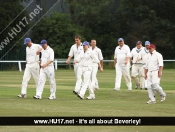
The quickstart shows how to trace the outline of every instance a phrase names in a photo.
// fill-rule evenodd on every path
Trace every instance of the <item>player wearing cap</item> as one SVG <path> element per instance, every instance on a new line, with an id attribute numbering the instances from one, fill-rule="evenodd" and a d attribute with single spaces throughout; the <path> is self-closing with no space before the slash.
<path id="1" fill-rule="evenodd" d="M 25 38 L 24 42 L 24 45 L 28 46 L 26 48 L 26 67 L 24 72 L 22 84 L 21 89 L 21 94 L 17 96 L 20 98 L 26 98 L 27 88 L 28 83 L 32 75 L 35 81 L 36 85 L 36 87 L 37 87 L 39 76 L 39 54 L 42 49 L 42 47 L 40 45 L 32 43 L 31 39 L 29 38 Z"/>
<path id="2" fill-rule="evenodd" d="M 148 93 L 150 100 L 146 103 L 148 104 L 152 104 L 156 103 L 156 101 L 154 95 L 154 91 L 156 91 L 161 97 L 161 102 L 165 101 L 166 94 L 165 94 L 163 90 L 160 86 L 159 83 L 160 85 L 160 79 L 162 75 L 163 65 L 163 59 L 162 55 L 155 50 L 156 48 L 154 44 L 150 44 L 149 48 L 148 46 L 149 52 L 149 53 L 147 57 L 148 61 L 147 59 L 145 70 L 145 79 L 147 79 L 147 85 Z"/>
<path id="3" fill-rule="evenodd" d="M 75 36 L 75 44 L 71 46 L 69 53 L 68 58 L 66 61 L 67 64 L 69 64 L 72 57 L 74 57 L 74 60 L 76 60 L 77 56 L 82 53 L 83 53 L 83 47 L 81 41 L 81 36 Z M 80 79 L 79 82 L 77 78 L 81 78 L 80 75 L 77 74 L 77 70 L 79 65 L 79 63 L 75 63 L 74 66 L 74 70 L 76 78 L 76 82 L 75 89 L 73 91 L 74 94 L 77 94 L 82 82 L 81 83 Z"/>
<path id="4" fill-rule="evenodd" d="M 150 42 L 149 41 L 145 41 L 145 47 L 143 47 L 143 48 L 140 52 L 139 57 L 140 61 L 141 59 L 143 64 L 143 69 L 145 69 L 147 58 L 147 56 L 149 52 L 148 47 L 150 44 Z M 145 84 L 144 85 L 146 90 L 147 88 L 147 80 L 145 80 Z"/>
<path id="5" fill-rule="evenodd" d="M 101 50 L 101 49 L 96 46 L 96 40 L 92 39 L 91 41 L 91 45 L 90 50 L 92 50 L 93 51 L 100 62 L 102 69 L 103 67 L 103 56 Z M 93 89 L 98 90 L 99 88 L 97 77 L 98 65 L 97 63 L 93 61 L 94 62 L 93 65 L 92 73 L 91 80 L 91 84 L 93 88 Z"/>
<path id="6" fill-rule="evenodd" d="M 116 47 L 114 55 L 114 65 L 116 69 L 116 73 L 115 86 L 114 90 L 120 90 L 122 75 L 124 76 L 125 81 L 128 88 L 128 90 L 132 90 L 132 87 L 130 73 L 130 49 L 128 45 L 124 44 L 124 40 L 123 38 L 119 38 L 118 41 L 119 46 Z"/>
<path id="7" fill-rule="evenodd" d="M 42 98 L 42 94 L 44 87 L 45 81 L 46 83 L 46 78 L 48 77 L 50 84 L 50 96 L 51 97 L 47 98 L 51 100 L 56 99 L 56 94 L 55 96 L 56 90 L 56 86 L 54 66 L 53 64 L 54 58 L 54 53 L 53 49 L 49 46 L 48 45 L 46 40 L 42 40 L 41 43 L 42 48 L 43 46 L 43 50 L 40 52 L 42 53 L 41 60 L 41 66 L 39 80 L 37 88 L 37 92 L 35 96 L 32 97 L 36 99 L 40 99 Z"/>
<path id="8" fill-rule="evenodd" d="M 83 41 L 83 46 L 84 52 L 80 54 L 79 55 L 76 59 L 75 61 L 74 59 L 74 64 L 79 63 L 80 63 L 80 67 L 79 65 L 78 70 L 81 69 L 83 77 L 83 81 L 82 86 L 78 95 L 77 95 L 80 99 L 84 99 L 85 92 L 86 92 L 88 86 L 90 92 L 90 96 L 86 98 L 89 99 L 95 99 L 95 96 L 94 91 L 91 85 L 89 85 L 91 77 L 92 70 L 93 66 L 93 62 L 99 63 L 98 64 L 98 65 L 100 69 L 100 71 L 104 71 L 103 70 L 101 66 L 100 62 L 93 51 L 88 48 L 89 43 L 86 40 L 84 43 Z"/>
<path id="9" fill-rule="evenodd" d="M 143 85 L 145 85 L 144 72 L 142 59 L 140 59 L 139 55 L 142 50 L 143 50 L 142 43 L 141 41 L 137 41 L 136 46 L 136 47 L 132 49 L 131 53 L 132 63 L 132 67 L 131 76 L 134 81 L 136 86 L 135 88 L 137 89 L 139 87 L 142 89 L 144 89 L 145 86 Z M 138 78 L 139 75 L 139 80 Z"/>

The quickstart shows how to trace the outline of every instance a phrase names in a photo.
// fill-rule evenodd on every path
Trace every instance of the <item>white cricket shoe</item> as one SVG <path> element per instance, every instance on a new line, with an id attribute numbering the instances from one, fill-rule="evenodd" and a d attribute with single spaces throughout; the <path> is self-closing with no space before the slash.
<path id="1" fill-rule="evenodd" d="M 114 88 L 115 91 L 120 91 L 120 89 L 118 88 Z"/>
<path id="2" fill-rule="evenodd" d="M 161 103 L 165 101 L 166 97 L 165 96 L 161 96 Z"/>
<path id="3" fill-rule="evenodd" d="M 84 96 L 80 94 L 77 94 L 77 97 L 81 98 L 79 99 L 84 99 Z"/>
<path id="4" fill-rule="evenodd" d="M 21 94 L 17 96 L 20 98 L 26 98 L 26 94 Z"/>
<path id="5" fill-rule="evenodd" d="M 97 87 L 95 87 L 94 90 L 99 90 L 99 88 Z"/>
<path id="6" fill-rule="evenodd" d="M 135 87 L 135 89 L 138 89 L 140 86 L 140 81 Z"/>
<path id="7" fill-rule="evenodd" d="M 156 102 L 157 101 L 152 101 L 150 100 L 145 103 L 147 104 L 155 104 Z"/>
<path id="8" fill-rule="evenodd" d="M 41 96 L 36 95 L 32 97 L 35 99 L 41 99 Z"/>
<path id="9" fill-rule="evenodd" d="M 76 96 L 78 93 L 79 92 L 73 91 L 73 92 Z"/>
<path id="10" fill-rule="evenodd" d="M 52 100 L 56 99 L 56 97 L 55 96 L 51 96 L 47 99 Z"/>
<path id="11" fill-rule="evenodd" d="M 94 89 L 95 90 L 99 90 L 99 86 L 96 82 Z"/>
<path id="12" fill-rule="evenodd" d="M 89 95 L 86 99 L 90 100 L 95 99 L 95 95 Z"/>

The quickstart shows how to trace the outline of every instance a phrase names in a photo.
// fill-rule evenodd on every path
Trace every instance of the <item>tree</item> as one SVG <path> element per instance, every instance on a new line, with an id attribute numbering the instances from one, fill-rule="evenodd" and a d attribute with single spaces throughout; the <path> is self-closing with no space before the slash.
<path id="1" fill-rule="evenodd" d="M 18 43 L 19 40 L 27 30 L 28 29 L 28 25 L 26 23 L 25 26 L 23 20 L 26 15 L 26 13 L 25 11 L 21 12 L 22 11 L 24 7 L 20 4 L 21 0 L 13 0 L 3 1 L 1 0 L 0 3 L 0 15 L 1 19 L 0 24 L 0 48 L 1 52 L 0 53 L 1 59 L 11 59 L 15 57 L 13 53 L 21 47 L 21 43 Z M 13 51 L 10 50 L 12 47 Z M 10 51 L 10 53 L 7 52 Z M 8 53 L 8 55 L 5 54 Z M 13 45 L 16 44 L 15 46 Z"/>
<path id="2" fill-rule="evenodd" d="M 175 11 L 175 1 L 173 0 L 168 0 L 170 1 L 164 0 L 156 0 L 152 1 L 148 0 L 132 0 L 134 1 L 126 0 L 120 0 L 119 12 L 122 19 L 121 21 L 122 25 L 126 27 L 126 30 L 122 31 L 126 34 L 127 41 L 130 42 L 130 46 L 135 46 L 135 42 L 139 40 L 144 41 L 149 40 L 157 45 L 157 49 L 163 54 L 164 58 L 171 59 L 175 54 L 174 55 L 175 44 L 174 32 L 175 28 L 175 16 L 173 15 Z M 166 52 L 169 51 L 171 52 Z"/>
<path id="3" fill-rule="evenodd" d="M 114 1 L 115 0 L 94 0 L 96 1 L 88 0 L 66 0 L 66 4 L 68 4 L 70 15 L 72 20 L 76 25 L 77 23 L 83 26 L 86 26 L 88 22 L 92 20 L 92 17 L 96 16 L 100 16 L 102 10 L 106 10 L 110 3 Z"/>
<path id="4" fill-rule="evenodd" d="M 103 55 L 106 59 L 111 59 L 111 55 L 112 55 L 117 44 L 117 40 L 120 35 L 120 26 L 117 22 L 118 20 L 114 17 L 114 13 L 116 13 L 116 7 L 118 7 L 117 2 L 118 4 L 118 0 L 94 0 L 96 1 L 88 0 L 66 0 L 67 4 L 69 8 L 71 21 L 77 25 L 80 25 L 83 29 L 83 34 L 88 42 L 92 39 L 96 39 L 99 47 L 102 49 Z"/>
<path id="5" fill-rule="evenodd" d="M 82 33 L 81 27 L 74 25 L 70 20 L 68 16 L 68 15 L 61 13 L 52 13 L 50 17 L 42 19 L 35 27 L 32 32 L 32 38 L 33 42 L 38 43 L 40 43 L 41 39 L 45 39 L 47 40 L 49 45 L 54 49 L 55 53 L 55 58 L 67 58 L 71 45 L 75 44 L 74 43 L 74 39 L 75 35 L 79 34 L 83 34 Z"/>

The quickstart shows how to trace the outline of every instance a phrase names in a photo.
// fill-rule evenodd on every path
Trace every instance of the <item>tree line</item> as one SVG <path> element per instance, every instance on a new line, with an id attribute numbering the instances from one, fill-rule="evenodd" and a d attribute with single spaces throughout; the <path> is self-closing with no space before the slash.
<path id="1" fill-rule="evenodd" d="M 101 48 L 103 55 L 105 59 L 113 59 L 113 56 L 115 48 L 118 44 L 118 38 L 124 38 L 125 42 L 131 49 L 135 47 L 136 42 L 139 40 L 143 42 L 143 43 L 148 40 L 152 43 L 156 45 L 157 51 L 163 54 L 164 59 L 175 59 L 175 52 L 174 54 L 175 47 L 175 39 L 174 35 L 175 27 L 175 0 L 131 0 L 87 0 L 62 0 L 61 5 L 62 12 L 53 12 L 49 17 L 45 17 L 33 28 L 31 32 L 28 36 L 32 38 L 33 42 L 38 43 L 43 39 L 47 39 L 49 44 L 55 51 L 55 58 L 67 58 L 68 53 L 71 46 L 74 42 L 74 35 L 82 35 L 82 41 L 96 39 L 97 41 L 97 46 Z M 15 15 L 22 10 L 22 6 L 19 7 L 21 0 L 15 0 L 10 2 L 19 3 L 11 5 L 9 1 L 4 1 L 0 1 L 1 10 L 0 14 L 1 18 L 0 31 L 10 22 Z M 20 43 L 12 49 L 13 51 L 18 52 L 21 45 Z M 11 42 L 6 48 L 10 48 L 14 42 L 15 42 L 19 39 L 17 37 L 12 44 Z M 26 27 L 21 33 L 21 35 L 25 33 L 29 27 Z M 3 41 L 4 37 L 1 33 L 1 41 Z M 8 10 L 10 6 L 11 11 Z M 2 57 L 2 51 L 1 54 Z"/>

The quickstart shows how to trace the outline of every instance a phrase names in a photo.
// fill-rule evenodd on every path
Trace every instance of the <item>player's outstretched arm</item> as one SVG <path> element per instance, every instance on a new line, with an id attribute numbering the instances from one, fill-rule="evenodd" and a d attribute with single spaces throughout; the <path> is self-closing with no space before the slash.
<path id="1" fill-rule="evenodd" d="M 70 55 L 66 61 L 66 64 L 69 64 L 72 57 Z"/>

